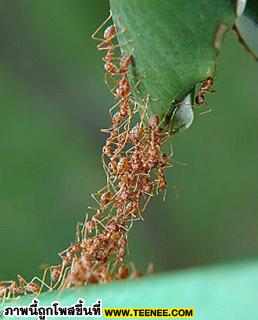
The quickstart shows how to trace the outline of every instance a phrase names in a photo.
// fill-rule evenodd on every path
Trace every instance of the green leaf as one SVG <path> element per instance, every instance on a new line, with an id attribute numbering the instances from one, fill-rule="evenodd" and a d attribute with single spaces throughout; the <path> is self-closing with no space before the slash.
<path id="1" fill-rule="evenodd" d="M 244 46 L 249 53 L 256 59 L 258 59 L 258 4 L 257 0 L 248 0 L 243 14 L 239 16 L 237 20 L 236 21 L 235 29 L 238 35 L 240 41 Z"/>
<path id="2" fill-rule="evenodd" d="M 196 310 L 194 319 L 198 320 L 205 319 L 213 320 L 224 319 L 231 320 L 249 319 L 247 320 L 257 319 L 258 309 L 258 264 L 256 261 L 205 268 L 201 268 L 148 277 L 144 277 L 141 279 L 129 280 L 116 282 L 109 285 L 95 285 L 78 288 L 73 288 L 58 292 L 46 293 L 40 295 L 39 299 L 41 305 L 49 305 L 56 300 L 60 301 L 60 305 L 70 305 L 76 303 L 79 298 L 83 298 L 88 305 L 94 303 L 98 298 L 102 299 L 102 303 L 103 307 L 130 307 L 134 308 L 141 307 L 192 307 Z M 14 303 L 14 305 L 28 305 L 32 300 L 33 296 L 27 296 Z M 55 318 L 60 320 L 66 318 Z"/>
<path id="3" fill-rule="evenodd" d="M 118 32 L 118 38 L 123 55 L 133 54 L 134 62 L 129 73 L 133 87 L 140 81 L 136 91 L 140 91 L 139 98 L 145 98 L 150 94 L 150 101 L 148 107 L 148 112 L 163 117 L 174 110 L 170 107 L 173 101 L 181 102 L 188 94 L 193 92 L 196 84 L 203 81 L 209 76 L 213 76 L 215 71 L 217 56 L 223 39 L 226 32 L 234 23 L 236 17 L 235 6 L 231 0 L 221 0 L 215 1 L 199 0 L 194 2 L 187 0 L 140 0 L 110 0 L 111 13 Z"/>

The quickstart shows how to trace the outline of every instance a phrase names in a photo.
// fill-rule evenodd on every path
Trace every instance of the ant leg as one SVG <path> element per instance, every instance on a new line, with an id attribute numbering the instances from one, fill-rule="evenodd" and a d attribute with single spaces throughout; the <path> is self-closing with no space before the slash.
<path id="1" fill-rule="evenodd" d="M 141 208 L 142 212 L 146 209 L 146 208 L 150 200 L 153 196 L 154 195 L 149 194 L 149 196 L 144 205 L 142 209 Z"/>
<path id="2" fill-rule="evenodd" d="M 176 185 L 172 185 L 174 186 L 171 186 L 174 190 L 176 197 L 177 198 L 179 198 L 179 193 L 177 188 Z"/>
<path id="3" fill-rule="evenodd" d="M 120 99 L 115 104 L 109 108 L 109 112 L 111 120 L 113 117 L 112 112 L 115 108 L 116 107 L 118 106 L 121 101 L 127 98 L 132 94 L 132 89 L 129 94 L 124 97 L 123 97 Z M 101 129 L 102 133 L 103 132 L 111 133 L 112 129 L 112 128 L 108 129 Z M 131 97 L 130 100 L 132 101 Z"/>
<path id="4" fill-rule="evenodd" d="M 115 35 L 111 37 L 107 40 L 102 39 L 98 39 L 103 41 L 102 42 L 96 46 L 99 51 L 111 49 L 110 48 L 108 45 L 108 40 L 109 42 L 110 41 L 113 39 L 122 32 L 120 32 Z M 121 49 L 121 46 L 124 46 L 131 42 L 133 42 L 132 38 L 131 40 L 130 40 L 116 44 L 112 44 L 112 48 L 116 49 L 119 48 Z M 103 47 L 104 44 L 106 44 L 107 46 Z"/>
<path id="5" fill-rule="evenodd" d="M 113 127 L 109 128 L 106 128 L 102 129 L 104 128 L 100 129 L 101 132 L 111 134 L 113 129 Z"/>
<path id="6" fill-rule="evenodd" d="M 144 219 L 142 215 L 142 213 L 140 208 L 139 206 L 138 211 L 139 215 L 141 220 L 144 221 Z"/>
<path id="7" fill-rule="evenodd" d="M 46 275 L 47 277 L 47 272 L 50 271 L 51 267 L 51 266 L 47 268 L 44 270 L 44 271 L 42 279 L 42 283 L 40 289 L 40 293 L 42 290 L 44 285 L 42 284 L 45 283 Z M 52 291 L 52 281 L 51 272 L 50 274 L 50 283 L 49 287 L 50 289 L 48 290 Z"/>
<path id="8" fill-rule="evenodd" d="M 119 46 L 121 45 L 117 44 L 110 43 L 110 45 L 107 44 L 108 41 L 112 40 L 115 36 L 111 37 L 110 39 L 106 40 L 103 39 L 102 43 L 98 44 L 97 48 L 98 48 L 99 51 L 102 51 L 111 49 L 111 45 L 113 50 L 114 48 L 114 50 L 121 47 Z M 101 46 L 105 44 L 109 45 L 107 47 L 103 47 Z M 118 59 L 120 58 L 115 58 Z"/>
<path id="9" fill-rule="evenodd" d="M 56 282 L 52 288 L 53 291 L 57 286 L 64 276 L 64 270 L 66 270 L 66 269 L 70 267 L 68 267 L 65 269 L 65 267 L 66 263 L 62 262 L 61 271 L 60 269 L 60 274 Z"/>
<path id="10" fill-rule="evenodd" d="M 156 192 L 155 190 L 156 197 L 158 195 L 160 190 L 159 185 L 159 179 L 157 179 L 155 180 L 156 184 Z"/>
<path id="11" fill-rule="evenodd" d="M 115 108 L 115 107 L 119 106 L 119 103 L 124 99 L 122 98 L 120 99 L 119 99 L 117 103 L 116 103 L 111 107 L 109 109 L 109 113 L 112 120 L 113 117 L 112 112 Z M 126 95 L 125 99 L 127 97 Z"/>
<path id="12" fill-rule="evenodd" d="M 101 224 L 99 225 L 103 227 L 103 229 L 104 229 L 108 231 L 108 230 L 104 224 L 99 220 L 96 219 L 96 221 L 95 219 L 96 223 Z M 97 229 L 97 226 L 96 227 Z"/>
<path id="13" fill-rule="evenodd" d="M 110 172 L 108 167 L 106 163 L 104 154 L 102 154 L 102 164 L 104 171 L 106 175 L 107 181 L 107 185 L 111 184 L 112 186 L 112 182 L 110 178 L 111 173 Z M 109 189 L 108 191 L 110 191 Z"/>
<path id="14" fill-rule="evenodd" d="M 95 211 L 99 210 L 98 209 L 98 208 L 90 206 L 88 206 L 88 209 Z"/>
<path id="15" fill-rule="evenodd" d="M 60 253 L 58 253 L 58 254 L 61 259 L 65 258 L 62 256 L 66 253 L 72 248 L 73 244 L 69 244 L 71 245 Z"/>
<path id="16" fill-rule="evenodd" d="M 36 276 L 32 278 L 30 282 L 27 284 L 35 284 L 35 281 L 38 281 L 41 285 L 41 286 L 38 292 L 37 293 L 38 296 L 41 292 L 44 286 L 50 291 L 52 291 L 52 288 L 47 284 L 46 283 L 44 280 L 45 280 L 46 274 L 45 274 L 43 278 L 44 279 L 40 279 L 40 278 Z"/>
<path id="17" fill-rule="evenodd" d="M 145 105 L 143 107 L 143 111 L 141 115 L 140 126 L 141 127 L 142 127 L 144 120 L 146 116 L 147 108 L 149 103 L 149 99 L 150 95 L 148 93 Z M 140 103 L 139 105 L 141 107 L 142 107 Z"/>
<path id="18" fill-rule="evenodd" d="M 86 226 L 88 219 L 88 214 L 86 214 L 85 219 L 83 223 L 83 225 L 81 231 L 81 239 L 84 239 L 85 240 L 87 235 Z"/>
<path id="19" fill-rule="evenodd" d="M 16 282 L 13 280 L 1 280 L 0 282 L 0 286 L 1 284 L 6 285 L 4 284 L 9 285 L 7 284 L 12 285 Z"/>
<path id="20" fill-rule="evenodd" d="M 134 187 L 133 192 L 134 193 L 138 190 L 139 186 L 140 178 L 141 180 L 139 173 L 137 176 L 136 183 Z"/>
<path id="21" fill-rule="evenodd" d="M 11 297 L 8 297 L 7 290 L 8 292 L 7 287 L 6 287 L 2 289 L 4 291 L 1 291 L 5 294 L 2 295 L 1 293 L 2 297 L 0 300 L 1 301 L 0 306 L 4 305 L 6 301 L 6 299 L 8 299 Z"/>
<path id="22" fill-rule="evenodd" d="M 208 108 L 210 109 L 204 111 L 197 114 L 197 116 L 202 116 L 212 111 L 212 108 Z"/>
<path id="23" fill-rule="evenodd" d="M 112 94 L 114 95 L 114 92 L 113 92 L 116 86 L 116 85 L 113 87 L 110 86 L 108 81 L 108 77 L 112 79 L 113 80 L 110 74 L 111 73 L 105 72 L 104 78 L 104 82 L 107 87 Z"/>
<path id="24" fill-rule="evenodd" d="M 112 267 L 110 271 L 110 274 L 114 274 L 115 272 L 116 267 L 117 267 L 118 262 L 119 261 L 115 260 Z"/>
<path id="25" fill-rule="evenodd" d="M 132 146 L 132 147 L 125 151 L 126 156 L 127 156 L 131 153 L 133 153 L 135 146 Z"/>
<path id="26" fill-rule="evenodd" d="M 177 160 L 173 158 L 173 160 L 172 161 L 176 163 L 181 165 L 186 166 L 189 164 L 183 161 Z M 166 166 L 166 168 L 168 168 L 173 166 L 173 164 L 169 165 L 171 166 Z"/>
<path id="27" fill-rule="evenodd" d="M 110 217 L 113 210 L 115 206 L 115 204 L 113 203 L 109 211 L 109 212 L 105 218 L 101 220 L 103 221 L 109 218 Z"/>
<path id="28" fill-rule="evenodd" d="M 112 120 L 113 117 L 112 112 L 115 108 L 116 107 L 119 105 L 120 99 L 119 101 L 109 108 L 109 112 L 111 120 Z M 111 128 L 105 129 L 101 129 L 101 132 L 107 133 L 111 133 L 113 129 L 112 126 Z"/>
<path id="29" fill-rule="evenodd" d="M 126 119 L 126 121 L 122 123 L 120 127 L 119 128 L 124 125 L 126 126 L 127 124 L 126 135 L 123 143 L 119 148 L 119 149 L 115 151 L 115 155 L 119 155 L 124 148 L 126 144 L 128 141 L 129 134 L 130 130 L 130 126 L 132 114 L 131 113 L 130 109 L 129 107 L 129 112 L 128 119 Z"/>
<path id="30" fill-rule="evenodd" d="M 132 215 L 131 213 L 131 219 L 127 221 L 130 222 L 129 226 L 127 227 L 125 231 L 128 232 L 130 231 L 133 225 L 134 221 L 140 220 L 136 218 L 135 220 L 133 213 Z"/>
<path id="31" fill-rule="evenodd" d="M 112 15 L 111 12 L 109 16 L 101 25 L 100 25 L 92 35 L 91 37 L 92 39 L 101 42 L 97 45 L 97 49 L 100 50 L 104 50 L 109 48 L 103 47 L 103 46 L 108 44 L 111 40 L 117 37 L 117 36 L 125 31 L 125 29 L 124 29 L 117 33 L 117 32 L 108 38 L 109 39 L 99 38 L 97 35 L 106 23 L 111 19 Z M 125 44 L 126 44 L 130 41 L 126 41 Z M 116 45 L 120 47 L 120 45 L 118 44 Z"/>
<path id="32" fill-rule="evenodd" d="M 22 287 L 26 286 L 28 283 L 20 274 L 17 274 L 17 277 L 19 282 L 19 286 Z"/>
<path id="33" fill-rule="evenodd" d="M 17 276 L 19 283 L 19 287 L 24 287 L 29 283 L 19 274 L 17 274 Z"/>
<path id="34" fill-rule="evenodd" d="M 93 193 L 95 194 L 91 194 L 92 198 L 96 201 L 98 205 L 100 205 L 99 201 L 96 199 L 95 195 L 99 195 L 99 193 Z"/>
<path id="35" fill-rule="evenodd" d="M 50 284 L 49 285 L 51 289 L 52 292 L 53 288 L 53 283 L 54 281 L 52 275 L 52 270 L 57 266 L 50 266 L 47 268 L 47 272 L 45 269 L 44 273 L 46 272 L 47 274 L 48 269 L 50 272 Z M 43 274 L 43 278 L 44 280 L 44 276 L 45 274 Z"/>
<path id="36" fill-rule="evenodd" d="M 111 18 L 112 16 L 111 11 L 108 17 L 95 31 L 91 36 L 92 39 L 97 41 L 101 41 L 102 42 L 106 40 L 101 38 L 96 37 L 99 32 L 104 26 Z"/>
<path id="37" fill-rule="evenodd" d="M 177 198 L 181 197 L 179 195 L 178 189 L 177 189 L 176 185 L 171 185 L 173 186 L 168 185 L 164 191 L 164 193 L 163 200 L 164 202 L 166 197 L 165 192 L 167 192 L 167 188 L 172 188 L 174 190 L 176 198 Z"/>
<path id="38" fill-rule="evenodd" d="M 81 222 L 77 222 L 76 229 L 76 241 L 77 243 L 81 241 L 81 237 L 80 236 L 81 232 L 80 228 L 81 226 Z"/>
<path id="39" fill-rule="evenodd" d="M 167 187 L 164 189 L 164 192 L 162 200 L 164 203 L 166 201 Z"/>
<path id="40" fill-rule="evenodd" d="M 112 45 L 112 48 L 115 49 L 119 48 L 121 52 L 123 51 L 122 46 L 125 46 L 134 41 L 133 39 L 126 41 L 115 44 L 112 43 L 112 40 L 116 38 L 117 38 L 118 35 L 124 32 L 124 30 L 122 31 L 117 33 L 113 35 L 107 39 L 103 39 L 97 38 L 93 40 L 101 41 L 97 46 L 97 50 L 101 51 L 104 50 L 108 50 L 110 49 L 110 45 Z"/>
<path id="41" fill-rule="evenodd" d="M 146 272 L 148 276 L 150 276 L 154 274 L 154 266 L 153 262 L 151 262 L 148 264 L 147 271 L 148 272 Z"/>
<path id="42" fill-rule="evenodd" d="M 105 186 L 99 190 L 98 191 L 97 193 L 93 193 L 91 194 L 92 198 L 96 201 L 99 206 L 100 204 L 100 203 L 95 196 L 99 195 L 98 196 L 102 193 L 100 192 L 102 192 L 109 187 L 107 185 Z"/>
<path id="43" fill-rule="evenodd" d="M 172 139 L 169 139 L 169 143 L 170 153 L 168 156 L 168 158 L 171 158 L 172 157 L 174 153 L 173 146 L 171 140 Z"/>
<path id="44" fill-rule="evenodd" d="M 66 279 L 66 276 L 70 268 L 70 266 L 66 268 L 64 269 L 66 270 L 64 270 L 61 282 L 58 288 L 57 289 L 58 292 L 60 290 L 65 288 L 67 287 L 63 287 Z"/>
<path id="45" fill-rule="evenodd" d="M 110 184 L 112 188 L 115 193 L 117 192 L 117 191 L 116 187 L 115 187 L 113 182 L 111 178 L 109 177 L 112 175 L 105 161 L 104 156 L 103 154 L 102 156 L 102 160 L 103 168 L 107 176 L 107 181 L 108 191 L 110 191 L 110 186 L 109 188 Z"/>

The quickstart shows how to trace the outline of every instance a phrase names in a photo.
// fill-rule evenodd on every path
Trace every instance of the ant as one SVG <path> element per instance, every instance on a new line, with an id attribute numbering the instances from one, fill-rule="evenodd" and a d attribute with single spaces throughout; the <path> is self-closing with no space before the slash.
<path id="1" fill-rule="evenodd" d="M 214 79 L 212 77 L 208 77 L 203 83 L 200 89 L 198 94 L 195 99 L 196 104 L 199 105 L 203 104 L 205 101 L 205 94 L 208 92 L 214 92 L 214 89 L 210 87 L 214 84 L 213 83 Z"/>
<path id="2" fill-rule="evenodd" d="M 2 296 L 4 300 L 12 295 L 13 295 L 14 298 L 16 295 L 29 293 L 36 294 L 40 294 L 44 285 L 47 289 L 51 291 L 52 290 L 44 281 L 44 279 L 42 280 L 37 277 L 33 277 L 30 282 L 27 282 L 22 276 L 18 274 L 17 276 L 18 278 L 18 285 L 17 282 L 13 280 L 11 281 L 1 281 L 0 284 L 2 284 L 0 287 L 0 296 Z M 41 287 L 39 284 L 35 283 L 35 279 L 41 283 Z"/>
<path id="3" fill-rule="evenodd" d="M 122 74 L 127 72 L 127 68 L 131 61 L 131 54 L 130 56 L 122 57 L 120 58 L 119 67 L 116 66 L 113 62 L 113 60 L 117 59 L 119 59 L 115 57 L 115 49 L 120 46 L 119 44 L 115 45 L 114 45 L 113 41 L 116 37 L 117 35 L 116 27 L 115 25 L 111 25 L 106 28 L 103 34 L 103 38 L 101 38 L 97 37 L 97 35 L 104 25 L 110 20 L 112 16 L 110 12 L 109 17 L 102 23 L 92 35 L 91 38 L 94 40 L 100 41 L 100 42 L 97 46 L 98 50 L 107 50 L 106 56 L 103 58 L 104 64 L 104 68 L 107 73 L 111 75 L 117 75 Z M 105 82 L 109 86 L 106 78 Z"/>
<path id="4" fill-rule="evenodd" d="M 113 60 L 117 59 L 115 56 L 115 48 L 118 46 L 113 44 L 113 41 L 116 37 L 116 29 L 115 25 L 111 25 L 106 28 L 103 34 L 103 38 L 99 38 L 96 36 L 102 28 L 111 18 L 111 12 L 109 16 L 103 23 L 102 23 L 92 35 L 91 38 L 100 42 L 97 46 L 98 50 L 107 50 L 105 57 L 103 58 L 104 64 L 104 68 L 107 73 L 111 75 L 115 75 L 119 74 L 119 72 L 118 68 L 113 62 Z M 107 78 L 105 78 L 105 82 L 108 87 L 109 87 L 108 83 Z"/>

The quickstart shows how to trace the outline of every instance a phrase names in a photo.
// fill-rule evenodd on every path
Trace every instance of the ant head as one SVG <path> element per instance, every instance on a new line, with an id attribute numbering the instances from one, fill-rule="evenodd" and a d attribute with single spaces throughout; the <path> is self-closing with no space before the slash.
<path id="1" fill-rule="evenodd" d="M 153 115 L 149 120 L 149 124 L 151 128 L 152 129 L 156 129 L 158 127 L 160 120 L 159 122 L 159 117 L 157 115 Z"/>
<path id="2" fill-rule="evenodd" d="M 112 26 L 107 27 L 104 32 L 104 39 L 109 40 L 116 35 L 116 29 L 114 25 L 110 25 Z"/>
<path id="3" fill-rule="evenodd" d="M 213 77 L 209 76 L 206 80 L 206 82 L 210 87 L 212 85 L 214 80 Z"/>

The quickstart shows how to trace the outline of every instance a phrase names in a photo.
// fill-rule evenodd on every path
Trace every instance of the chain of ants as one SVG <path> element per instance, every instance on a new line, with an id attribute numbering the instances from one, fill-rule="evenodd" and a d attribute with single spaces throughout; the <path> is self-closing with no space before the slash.
<path id="1" fill-rule="evenodd" d="M 111 128 L 103 130 L 109 135 L 102 150 L 103 166 L 107 176 L 107 185 L 98 192 L 92 195 L 97 204 L 91 219 L 86 218 L 85 223 L 77 225 L 76 242 L 60 253 L 61 264 L 45 268 L 43 278 L 34 277 L 29 283 L 18 274 L 18 281 L 0 281 L 0 297 L 4 302 L 6 298 L 16 298 L 24 294 L 39 294 L 44 288 L 48 290 L 57 290 L 74 286 L 80 286 L 92 283 L 105 283 L 130 277 L 135 278 L 142 275 L 133 264 L 129 265 L 125 262 L 128 251 L 128 233 L 135 221 L 143 219 L 143 213 L 150 199 L 162 191 L 166 192 L 167 185 L 164 170 L 170 166 L 169 156 L 162 151 L 162 147 L 168 136 L 168 132 L 162 132 L 159 126 L 160 120 L 158 116 L 152 115 L 145 124 L 145 113 L 148 102 L 148 97 L 143 104 L 138 103 L 131 98 L 132 89 L 128 77 L 128 68 L 132 62 L 133 56 L 129 55 L 116 58 L 115 53 L 118 45 L 114 43 L 116 36 L 116 27 L 112 24 L 104 32 L 103 39 L 95 37 L 101 27 L 96 30 L 92 37 L 100 42 L 97 49 L 107 51 L 103 61 L 107 76 L 116 77 L 117 84 L 112 91 L 118 101 L 110 110 L 112 124 Z M 203 84 L 196 99 L 197 104 L 203 104 L 205 93 L 210 91 L 213 80 L 210 76 Z M 118 110 L 113 113 L 114 108 Z"/>

